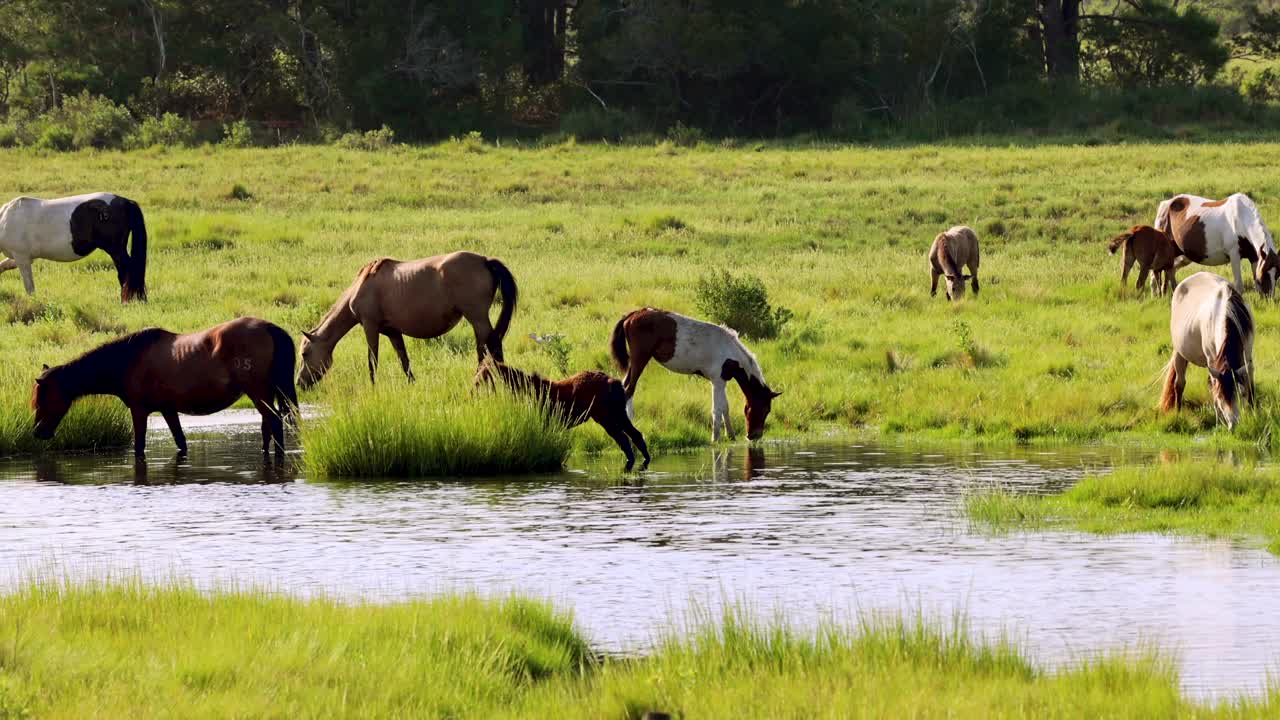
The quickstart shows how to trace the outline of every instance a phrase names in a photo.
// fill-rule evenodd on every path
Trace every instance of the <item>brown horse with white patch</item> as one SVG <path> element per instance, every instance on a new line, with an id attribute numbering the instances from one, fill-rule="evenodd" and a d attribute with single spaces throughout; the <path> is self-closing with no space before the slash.
<path id="1" fill-rule="evenodd" d="M 615 325 L 611 338 L 611 354 L 617 366 L 626 373 L 623 383 L 628 401 L 628 414 L 631 415 L 631 401 L 640 377 L 650 360 L 656 360 L 669 370 L 677 373 L 698 375 L 712 382 L 712 440 L 719 440 L 722 425 L 732 440 L 734 433 L 729 419 L 726 383 L 731 379 L 738 383 L 746 399 L 745 413 L 748 439 L 755 440 L 762 437 L 773 399 L 782 394 L 768 387 L 756 357 L 743 345 L 736 332 L 728 328 L 694 319 L 672 312 L 649 308 L 630 312 Z"/>
<path id="2" fill-rule="evenodd" d="M 225 409 L 246 394 L 262 416 L 263 453 L 267 453 L 274 439 L 278 455 L 284 451 L 284 421 L 298 405 L 293 380 L 295 345 L 287 332 L 271 323 L 246 316 L 200 332 L 180 335 L 158 328 L 149 328 L 105 344 L 53 369 L 46 366 L 34 384 L 32 403 L 35 410 L 35 436 L 49 440 L 76 399 L 89 395 L 108 395 L 120 398 L 131 411 L 135 454 L 141 458 L 145 450 L 147 416 L 158 411 L 165 418 L 181 455 L 188 451 L 178 414 L 207 415 Z"/>
<path id="3" fill-rule="evenodd" d="M 468 252 L 458 252 L 412 261 L 398 261 L 386 257 L 366 264 L 316 327 L 303 335 L 301 346 L 302 365 L 298 377 L 298 387 L 305 390 L 320 380 L 329 369 L 336 344 L 358 324 L 363 328 L 368 348 L 368 368 L 371 382 L 376 382 L 380 336 L 385 335 L 390 341 L 410 382 L 414 380 L 403 338 L 431 339 L 445 334 L 465 318 L 474 330 L 478 363 L 489 353 L 502 360 L 502 344 L 516 307 L 518 289 L 511 273 L 500 260 Z M 502 306 L 496 326 L 490 324 L 489 309 L 498 291 L 502 293 Z"/>
<path id="4" fill-rule="evenodd" d="M 1172 291 L 1176 285 L 1176 261 L 1183 255 L 1181 250 L 1164 232 L 1149 226 L 1133 226 L 1130 230 L 1114 237 L 1107 246 L 1112 254 L 1123 247 L 1122 260 L 1122 285 L 1128 282 L 1127 278 L 1132 267 L 1136 262 L 1140 270 L 1135 289 L 1142 290 L 1151 272 L 1152 292 L 1157 295 L 1162 295 L 1167 291 Z"/>
<path id="5" fill-rule="evenodd" d="M 629 470 L 634 466 L 635 458 L 631 445 L 632 440 L 645 459 L 640 469 L 648 468 L 650 457 L 643 434 L 632 424 L 627 412 L 627 398 L 621 382 L 603 373 L 591 371 L 581 372 L 559 381 L 548 380 L 534 373 L 528 373 L 506 365 L 490 356 L 486 358 L 477 371 L 475 384 L 492 383 L 495 374 L 514 392 L 545 400 L 561 420 L 571 429 L 590 419 L 600 425 L 622 450 L 627 460 L 625 468 Z"/>
<path id="6" fill-rule="evenodd" d="M 969 226 L 955 226 L 935 237 L 928 254 L 931 272 L 931 296 L 936 296 L 939 276 L 946 276 L 946 296 L 951 300 L 959 300 L 964 294 L 966 279 L 971 279 L 973 292 L 976 296 L 980 290 L 978 277 L 979 259 L 979 243 L 975 232 Z M 966 266 L 970 273 L 966 275 L 961 272 Z"/>

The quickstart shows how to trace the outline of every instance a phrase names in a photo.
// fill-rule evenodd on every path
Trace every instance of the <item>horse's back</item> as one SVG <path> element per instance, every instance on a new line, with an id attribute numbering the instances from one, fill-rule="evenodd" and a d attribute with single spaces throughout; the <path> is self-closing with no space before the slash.
<path id="1" fill-rule="evenodd" d="M 201 331 L 178 335 L 169 333 L 156 339 L 139 360 L 134 381 L 148 404 L 158 409 L 168 409 L 190 414 L 208 414 L 225 409 L 243 394 L 266 395 L 269 387 L 269 376 L 278 338 L 288 334 L 270 322 L 244 316 Z"/>
<path id="2" fill-rule="evenodd" d="M 373 316 L 381 323 L 412 337 L 425 338 L 437 337 L 451 329 L 467 314 L 487 314 L 497 289 L 497 284 L 489 268 L 487 257 L 466 250 L 414 260 L 405 261 L 383 258 L 366 265 L 357 280 L 352 305 L 358 316 Z"/>
<path id="3" fill-rule="evenodd" d="M 1232 296 L 1238 294 L 1230 282 L 1216 274 L 1202 271 L 1189 276 L 1178 284 L 1173 294 L 1170 318 L 1171 343 L 1175 351 L 1194 365 L 1205 367 L 1214 353 L 1211 347 L 1216 337 L 1215 328 L 1232 301 Z"/>

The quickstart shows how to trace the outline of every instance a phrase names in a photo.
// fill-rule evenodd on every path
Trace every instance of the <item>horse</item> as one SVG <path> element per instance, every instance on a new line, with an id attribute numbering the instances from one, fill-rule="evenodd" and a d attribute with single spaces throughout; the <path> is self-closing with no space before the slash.
<path id="1" fill-rule="evenodd" d="M 1191 195 L 1179 195 L 1161 202 L 1153 225 L 1166 234 L 1177 244 L 1183 255 L 1176 267 L 1182 267 L 1192 262 L 1214 266 L 1230 262 L 1237 291 L 1244 292 L 1240 266 L 1242 258 L 1250 261 L 1253 268 L 1256 287 L 1263 296 L 1270 296 L 1274 291 L 1280 259 L 1271 233 L 1264 223 L 1256 206 L 1247 195 L 1238 193 L 1219 201 Z"/>
<path id="2" fill-rule="evenodd" d="M 483 382 L 492 385 L 495 374 L 514 392 L 545 400 L 561 420 L 571 429 L 590 419 L 599 424 L 618 445 L 626 457 L 626 470 L 631 470 L 636 460 L 631 446 L 633 440 L 644 459 L 641 469 L 646 469 L 650 462 L 650 455 L 643 435 L 632 423 L 627 411 L 627 397 L 620 381 L 601 372 L 583 371 L 559 381 L 547 380 L 536 374 L 521 371 L 489 356 L 480 365 L 475 380 L 477 387 Z"/>
<path id="3" fill-rule="evenodd" d="M 1217 416 L 1232 430 L 1239 420 L 1239 394 L 1252 405 L 1255 392 L 1252 353 L 1254 338 L 1254 319 L 1240 292 L 1222 277 L 1208 272 L 1198 272 L 1179 283 L 1173 295 L 1170 324 L 1173 352 L 1165 371 L 1166 376 L 1161 401 L 1161 410 L 1181 409 L 1188 363 L 1207 368 L 1209 375 L 1209 385 Z"/>
<path id="4" fill-rule="evenodd" d="M 1140 269 L 1136 287 L 1141 292 L 1151 272 L 1152 293 L 1162 295 L 1166 291 L 1172 291 L 1176 284 L 1176 261 L 1183 253 L 1166 234 L 1151 226 L 1134 226 L 1124 233 L 1119 234 L 1108 243 L 1108 250 L 1113 254 L 1122 247 L 1122 285 L 1126 283 L 1130 270 L 1136 261 Z"/>
<path id="5" fill-rule="evenodd" d="M 164 416 L 181 456 L 188 451 L 178 414 L 208 415 L 224 409 L 246 394 L 262 416 L 263 454 L 267 454 L 273 440 L 278 455 L 284 451 L 284 421 L 298 405 L 293 380 L 295 349 L 291 336 L 282 328 L 261 319 L 242 317 L 196 333 L 176 334 L 160 328 L 148 328 L 107 343 L 53 369 L 46 365 L 34 384 L 32 399 L 36 438 L 49 440 L 76 399 L 88 395 L 118 396 L 131 411 L 135 456 L 144 457 L 148 415 L 158 412 Z"/>
<path id="6" fill-rule="evenodd" d="M 447 333 L 464 317 L 474 329 L 478 364 L 487 352 L 502 361 L 502 341 L 507 332 L 516 307 L 518 290 L 513 275 L 500 260 L 468 252 L 456 252 L 412 261 L 379 258 L 365 265 L 315 328 L 303 333 L 298 388 L 305 390 L 319 381 L 329 369 L 336 344 L 357 324 L 363 328 L 368 348 L 368 368 L 371 383 L 376 383 L 380 334 L 388 337 L 410 382 L 415 380 L 402 336 L 429 340 Z M 497 323 L 491 326 L 488 312 L 498 290 L 502 292 L 502 306 Z"/>
<path id="7" fill-rule="evenodd" d="M 626 373 L 623 383 L 627 398 L 627 413 L 633 415 L 632 400 L 639 379 L 651 359 L 655 359 L 669 370 L 677 373 L 699 375 L 712 383 L 712 440 L 718 442 L 722 423 L 731 440 L 735 437 L 730 421 L 726 385 L 729 380 L 736 380 L 746 399 L 745 414 L 748 440 L 756 440 L 763 436 L 766 421 L 774 399 L 780 395 L 768 386 L 756 357 L 743 345 L 736 332 L 728 328 L 694 319 L 672 312 L 651 308 L 644 308 L 629 313 L 616 323 L 611 335 L 611 355 L 618 368 Z"/>
<path id="8" fill-rule="evenodd" d="M 979 243 L 975 232 L 969 226 L 955 226 L 935 237 L 928 254 L 931 273 L 931 297 L 936 296 L 939 276 L 946 275 L 946 293 L 949 300 L 958 300 L 963 296 L 965 287 L 964 280 L 972 279 L 972 290 L 976 296 L 979 292 L 978 270 L 979 264 Z M 969 275 L 962 274 L 961 267 L 968 267 Z"/>
<path id="9" fill-rule="evenodd" d="M 111 257 L 116 269 L 123 303 L 134 300 L 147 301 L 147 292 L 145 284 L 147 235 L 144 217 L 140 206 L 133 200 L 109 193 L 94 193 L 53 199 L 17 197 L 0 208 L 0 250 L 7 258 L 0 265 L 0 273 L 17 268 L 20 272 L 27 295 L 35 292 L 31 263 L 36 259 L 72 262 L 82 259 L 99 248 Z M 132 256 L 127 247 L 131 237 Z"/>

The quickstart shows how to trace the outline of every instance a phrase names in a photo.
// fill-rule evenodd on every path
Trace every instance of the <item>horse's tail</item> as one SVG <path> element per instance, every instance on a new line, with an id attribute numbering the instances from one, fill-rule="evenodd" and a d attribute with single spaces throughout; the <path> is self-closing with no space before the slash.
<path id="1" fill-rule="evenodd" d="M 269 381 L 273 389 L 277 412 L 283 420 L 288 417 L 299 407 L 294 379 L 296 351 L 293 339 L 285 330 L 274 324 L 268 323 L 267 328 L 273 342 L 272 358 L 269 373 Z"/>
<path id="2" fill-rule="evenodd" d="M 612 359 L 619 370 L 626 371 L 629 366 L 629 354 L 626 335 L 625 322 L 630 316 L 630 313 L 621 318 L 615 325 L 612 331 L 610 345 Z"/>
<path id="3" fill-rule="evenodd" d="M 130 264 L 126 281 L 122 293 L 122 300 L 126 302 L 136 299 L 144 302 L 148 299 L 145 281 L 147 254 L 147 234 L 143 212 L 136 202 L 126 199 L 125 207 L 127 220 L 131 235 Z"/>
<path id="4" fill-rule="evenodd" d="M 1108 249 L 1111 254 L 1114 254 L 1121 246 L 1126 244 L 1133 239 L 1133 233 L 1123 233 L 1125 234 L 1118 235 L 1109 242 Z"/>
<path id="5" fill-rule="evenodd" d="M 1165 379 L 1161 396 L 1160 407 L 1161 411 L 1167 412 L 1173 409 L 1176 404 L 1176 373 L 1174 361 L 1171 359 L 1166 365 L 1164 370 L 1165 374 Z"/>
<path id="6" fill-rule="evenodd" d="M 488 258 L 485 262 L 502 297 L 502 308 L 497 321 L 486 345 L 488 350 L 495 360 L 502 361 L 503 357 L 502 342 L 508 330 L 516 308 L 518 296 L 518 290 L 514 277 L 507 267 L 499 260 L 495 258 Z"/>

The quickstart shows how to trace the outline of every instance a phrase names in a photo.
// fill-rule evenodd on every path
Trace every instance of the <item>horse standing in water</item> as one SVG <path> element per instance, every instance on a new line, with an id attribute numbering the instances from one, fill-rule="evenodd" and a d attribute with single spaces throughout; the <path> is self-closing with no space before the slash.
<path id="1" fill-rule="evenodd" d="M 625 470 L 631 470 L 635 461 L 631 440 L 645 459 L 640 469 L 647 468 L 651 460 L 643 434 L 632 424 L 627 411 L 628 398 L 621 382 L 603 373 L 590 371 L 581 372 L 559 381 L 550 381 L 536 374 L 523 372 L 488 356 L 478 369 L 475 384 L 492 383 L 495 374 L 514 392 L 545 400 L 569 428 L 575 427 L 590 419 L 598 423 L 618 445 L 627 458 Z"/>
<path id="2" fill-rule="evenodd" d="M 111 395 L 120 398 L 131 411 L 135 454 L 144 456 L 147 417 L 156 411 L 164 416 L 181 455 L 188 451 L 178 414 L 208 415 L 226 408 L 246 394 L 262 416 L 263 453 L 267 453 L 274 440 L 278 456 L 284 449 L 284 421 L 298 404 L 293 382 L 295 347 L 288 333 L 274 324 L 254 318 L 240 318 L 201 332 L 180 335 L 158 328 L 148 328 L 100 346 L 70 362 L 44 371 L 35 381 L 32 402 L 35 412 L 35 437 L 50 439 L 75 400 L 86 395 Z"/>
<path id="3" fill-rule="evenodd" d="M 1253 201 L 1246 195 L 1238 193 L 1220 201 L 1189 195 L 1179 195 L 1161 202 L 1153 226 L 1169 236 L 1177 245 L 1183 254 L 1175 268 L 1180 268 L 1192 262 L 1213 266 L 1230 263 L 1237 291 L 1244 293 L 1240 260 L 1247 259 L 1252 263 L 1256 287 L 1263 296 L 1273 295 L 1280 266 L 1280 257 L 1271 234 Z"/>
<path id="4" fill-rule="evenodd" d="M 614 326 L 611 339 L 611 354 L 618 367 L 626 372 L 623 384 L 628 401 L 628 415 L 632 413 L 631 401 L 639 379 L 651 359 L 655 359 L 670 371 L 698 375 L 712 382 L 712 439 L 718 441 L 722 425 L 732 440 L 734 433 L 730 422 L 726 385 L 729 380 L 737 381 L 746 399 L 745 413 L 748 439 L 755 440 L 762 436 L 773 399 L 781 395 L 767 385 L 757 359 L 742 343 L 733 330 L 671 312 L 644 307 L 625 316 Z"/>
<path id="5" fill-rule="evenodd" d="M 1213 273 L 1199 272 L 1182 281 L 1176 288 L 1173 297 L 1170 323 L 1173 354 L 1167 366 L 1161 405 L 1162 410 L 1181 409 L 1188 363 L 1208 369 L 1210 391 L 1217 415 L 1233 430 L 1239 419 L 1239 395 L 1252 404 L 1254 397 L 1254 383 L 1252 353 L 1254 337 L 1253 317 L 1242 296 L 1228 281 Z"/>
<path id="6" fill-rule="evenodd" d="M 301 346 L 302 365 L 298 377 L 298 387 L 305 390 L 320 380 L 330 367 L 335 346 L 357 324 L 363 328 L 368 348 L 368 368 L 371 382 L 376 382 L 380 334 L 388 337 L 410 382 L 414 380 L 403 337 L 430 339 L 446 334 L 464 317 L 474 328 L 478 364 L 487 353 L 502 361 L 502 344 L 516 307 L 518 289 L 511 273 L 501 261 L 465 251 L 410 261 L 400 261 L 384 258 L 366 264 L 316 327 L 303 335 Z M 496 325 L 490 325 L 489 310 L 498 291 L 502 292 L 502 307 Z"/>
<path id="7" fill-rule="evenodd" d="M 0 273 L 17 268 L 20 272 L 27 294 L 35 292 L 31 263 L 37 258 L 69 263 L 82 259 L 97 249 L 102 249 L 111 257 L 116 269 L 123 302 L 147 299 L 145 282 L 147 237 L 143 212 L 136 202 L 110 193 L 96 193 L 47 200 L 29 197 L 19 197 L 0 207 L 0 249 L 7 257 L 0 265 Z M 132 256 L 126 249 L 132 236 Z"/>

